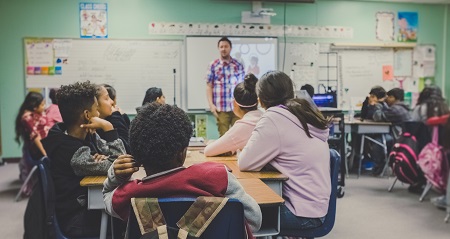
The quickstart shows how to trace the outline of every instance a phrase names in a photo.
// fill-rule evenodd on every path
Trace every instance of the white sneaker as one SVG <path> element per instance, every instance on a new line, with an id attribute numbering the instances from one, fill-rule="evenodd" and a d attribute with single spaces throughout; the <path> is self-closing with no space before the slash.
<path id="1" fill-rule="evenodd" d="M 447 202 L 445 195 L 436 197 L 430 199 L 430 202 L 437 207 L 441 209 L 446 209 L 448 207 Z"/>

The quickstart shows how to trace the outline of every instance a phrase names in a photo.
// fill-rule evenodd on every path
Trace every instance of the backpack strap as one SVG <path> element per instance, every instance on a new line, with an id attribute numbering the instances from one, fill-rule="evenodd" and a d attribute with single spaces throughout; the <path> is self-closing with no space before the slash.
<path id="1" fill-rule="evenodd" d="M 131 204 L 134 212 L 142 235 L 146 233 L 151 232 L 157 230 L 160 238 L 168 238 L 166 224 L 165 220 L 158 202 L 158 198 L 131 198 Z"/>
<path id="2" fill-rule="evenodd" d="M 439 135 L 439 130 L 438 126 L 433 126 L 432 137 L 432 143 L 438 145 Z"/>
<path id="3" fill-rule="evenodd" d="M 229 198 L 221 197 L 211 197 L 199 196 L 196 200 L 177 223 L 177 226 L 181 229 L 188 232 L 189 235 L 196 237 L 200 237 L 212 221 L 226 204 Z"/>
<path id="4" fill-rule="evenodd" d="M 177 223 L 179 229 L 177 238 L 184 239 L 189 235 L 196 237 L 200 237 L 212 221 L 226 204 L 229 198 L 215 197 L 206 197 L 202 196 L 197 198 L 195 202 L 190 207 Z M 166 223 L 157 198 L 132 198 L 131 203 L 142 235 L 157 230 L 160 239 L 168 239 L 168 235 Z"/>

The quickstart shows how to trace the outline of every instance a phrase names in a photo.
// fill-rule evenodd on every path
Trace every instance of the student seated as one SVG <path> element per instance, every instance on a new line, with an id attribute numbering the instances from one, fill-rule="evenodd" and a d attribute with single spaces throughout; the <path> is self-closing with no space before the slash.
<path id="1" fill-rule="evenodd" d="M 25 181 L 31 169 L 38 161 L 41 157 L 47 155 L 45 150 L 41 143 L 41 139 L 46 137 L 50 128 L 50 124 L 44 111 L 45 101 L 41 93 L 34 92 L 29 92 L 26 96 L 24 101 L 21 106 L 15 120 L 15 129 L 16 135 L 15 139 L 17 143 L 23 142 L 23 155 L 19 163 L 19 168 L 20 172 L 19 177 L 22 181 Z M 32 189 L 32 184 L 28 184 L 24 193 L 30 196 Z"/>
<path id="2" fill-rule="evenodd" d="M 142 106 L 136 108 L 136 111 L 139 112 L 140 108 L 145 105 L 150 103 L 155 102 L 162 104 L 165 104 L 165 96 L 164 96 L 161 88 L 156 87 L 152 87 L 146 90 L 145 96 L 142 103 Z"/>
<path id="3" fill-rule="evenodd" d="M 116 103 L 116 93 L 115 89 L 111 86 L 106 84 L 98 85 L 96 96 L 98 104 L 99 117 L 106 120 L 110 122 L 117 131 L 119 135 L 119 137 L 122 141 L 125 147 L 127 153 L 130 153 L 129 142 L 129 132 L 130 120 L 127 114 L 121 112 L 119 108 Z M 102 139 L 106 133 L 100 129 L 96 131 Z"/>
<path id="4" fill-rule="evenodd" d="M 304 84 L 306 85 L 302 85 L 300 89 L 301 90 L 305 90 L 307 92 L 311 99 L 312 99 L 314 95 L 314 91 L 315 91 L 313 86 L 309 84 Z"/>
<path id="5" fill-rule="evenodd" d="M 394 124 L 393 130 L 394 136 L 398 136 L 401 132 L 401 128 L 400 124 L 404 122 L 411 121 L 411 118 L 408 106 L 403 103 L 404 97 L 404 90 L 399 88 L 394 88 L 386 93 L 387 97 L 384 102 L 373 100 L 369 102 L 369 107 L 373 112 L 373 120 L 375 121 L 390 122 Z M 380 174 L 384 168 L 386 159 L 382 147 L 372 142 L 368 142 L 370 150 L 371 157 L 375 164 L 373 170 L 373 174 L 376 175 Z M 385 134 L 385 136 L 387 151 L 389 153 L 392 147 L 394 139 L 391 134 Z M 383 142 L 381 135 L 371 137 L 381 143 Z"/>
<path id="6" fill-rule="evenodd" d="M 373 118 L 374 121 L 381 121 L 390 122 L 394 124 L 399 124 L 403 122 L 410 121 L 412 119 L 410 115 L 409 108 L 408 106 L 404 104 L 404 90 L 399 88 L 394 88 L 386 93 L 387 97 L 384 102 L 373 102 L 374 109 Z"/>
<path id="7" fill-rule="evenodd" d="M 374 104 L 377 102 L 383 102 L 386 97 L 386 92 L 384 88 L 380 86 L 374 86 L 370 91 L 368 96 L 366 98 L 362 105 L 360 116 L 361 119 L 373 119 L 373 114 L 375 110 L 374 108 L 370 108 L 369 106 L 370 104 Z"/>
<path id="8" fill-rule="evenodd" d="M 281 206 L 280 218 L 281 232 L 285 230 L 314 228 L 322 225 L 327 213 L 331 191 L 330 166 L 330 158 L 329 147 L 327 142 L 329 133 L 328 127 L 330 120 L 325 119 L 323 115 L 306 100 L 294 98 L 293 82 L 284 72 L 274 71 L 263 75 L 256 86 L 260 104 L 266 111 L 256 126 L 246 146 L 238 157 L 238 164 L 241 171 L 259 171 L 266 167 L 274 168 L 290 179 L 283 183 L 283 196 L 286 204 Z"/>
<path id="9" fill-rule="evenodd" d="M 424 88 L 420 94 L 416 105 L 413 110 L 412 115 L 412 121 L 420 121 L 425 122 L 429 118 L 435 116 L 439 116 L 444 115 L 449 113 L 449 107 L 442 95 L 441 89 L 438 86 L 432 85 Z"/>
<path id="10" fill-rule="evenodd" d="M 186 156 L 187 148 L 192 132 L 192 127 L 189 118 L 185 112 L 175 106 L 153 103 L 143 106 L 131 124 L 130 133 L 130 146 L 134 156 L 123 155 L 118 158 L 108 172 L 108 177 L 104 184 L 103 192 L 107 213 L 127 221 L 130 211 L 131 197 L 183 197 L 214 196 L 234 198 L 238 199 L 243 205 L 246 220 L 252 231 L 256 231 L 260 228 L 262 219 L 260 208 L 254 199 L 246 193 L 233 174 L 227 171 L 224 165 L 212 162 L 196 164 L 186 168 L 183 166 Z M 139 165 L 143 165 L 147 176 L 141 179 L 128 181 L 133 173 L 138 170 Z"/>
<path id="11" fill-rule="evenodd" d="M 55 124 L 59 122 L 62 122 L 62 118 L 58 108 L 56 96 L 57 92 L 57 89 L 53 88 L 49 90 L 49 98 L 51 99 L 52 103 L 45 111 L 49 122 L 49 126 L 51 127 Z"/>
<path id="12" fill-rule="evenodd" d="M 87 210 L 87 187 L 81 187 L 80 182 L 85 176 L 106 175 L 108 169 L 112 164 L 114 158 L 125 153 L 124 145 L 118 136 L 111 123 L 98 117 L 98 105 L 96 97 L 96 86 L 88 82 L 78 82 L 74 84 L 61 86 L 57 98 L 63 122 L 55 124 L 50 131 L 48 136 L 42 142 L 51 162 L 50 167 L 56 193 L 55 211 L 61 230 L 67 237 L 75 237 L 98 236 L 100 231 L 101 210 Z M 101 128 L 105 132 L 105 136 L 102 140 L 94 131 Z"/>
<path id="13" fill-rule="evenodd" d="M 233 153 L 243 148 L 246 144 L 256 124 L 262 115 L 262 111 L 257 109 L 258 102 L 255 89 L 258 79 L 252 74 L 247 74 L 244 79 L 244 82 L 239 83 L 235 88 L 234 92 L 233 111 L 236 116 L 240 118 L 224 135 L 217 140 L 207 145 L 204 150 L 205 156 L 213 156 L 229 152 Z"/>

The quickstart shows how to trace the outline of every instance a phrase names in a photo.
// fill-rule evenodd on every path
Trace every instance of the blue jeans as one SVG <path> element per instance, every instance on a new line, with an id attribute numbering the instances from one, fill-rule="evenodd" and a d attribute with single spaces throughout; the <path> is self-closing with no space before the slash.
<path id="1" fill-rule="evenodd" d="M 315 228 L 320 226 L 324 223 L 325 219 L 325 217 L 319 218 L 307 218 L 294 215 L 285 205 L 282 205 L 280 209 L 280 230 L 281 230 L 280 234 L 283 235 L 283 231 L 286 230 L 297 230 Z"/>

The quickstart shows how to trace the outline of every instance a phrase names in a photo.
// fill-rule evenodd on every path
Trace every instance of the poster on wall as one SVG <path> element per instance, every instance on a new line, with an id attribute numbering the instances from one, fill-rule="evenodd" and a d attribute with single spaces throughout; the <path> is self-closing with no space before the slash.
<path id="1" fill-rule="evenodd" d="M 108 30 L 107 11 L 108 11 L 107 7 L 107 3 L 80 3 L 79 7 L 80 21 L 80 38 L 108 38 Z"/>
<path id="2" fill-rule="evenodd" d="M 394 24 L 395 14 L 392 12 L 377 12 L 376 15 L 376 38 L 381 41 L 394 41 Z"/>
<path id="3" fill-rule="evenodd" d="M 397 36 L 398 42 L 417 42 L 418 28 L 418 13 L 416 12 L 398 12 L 398 34 Z"/>

